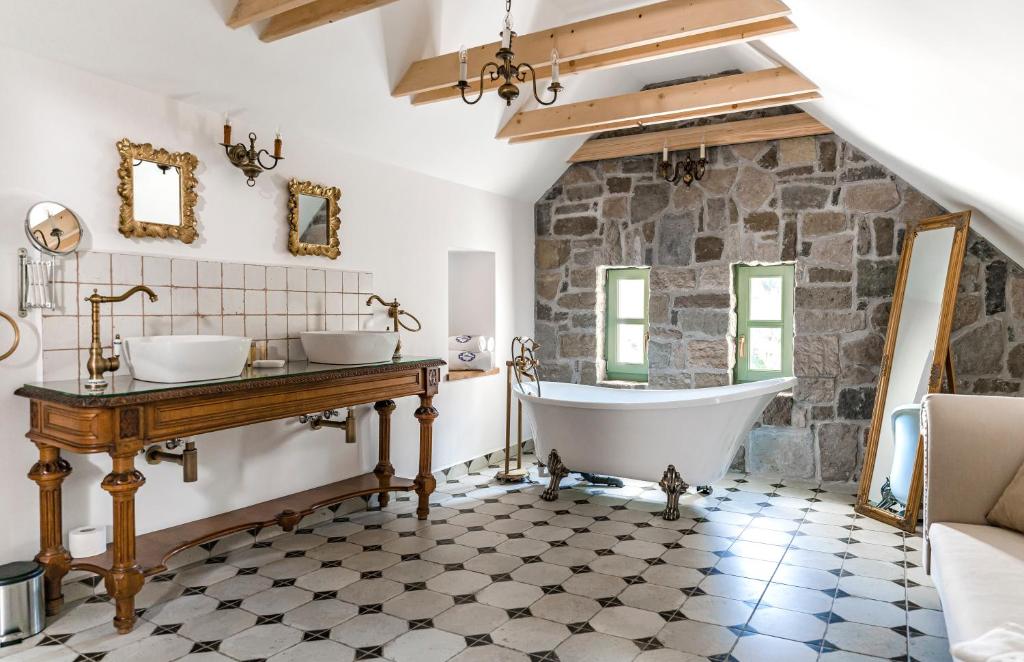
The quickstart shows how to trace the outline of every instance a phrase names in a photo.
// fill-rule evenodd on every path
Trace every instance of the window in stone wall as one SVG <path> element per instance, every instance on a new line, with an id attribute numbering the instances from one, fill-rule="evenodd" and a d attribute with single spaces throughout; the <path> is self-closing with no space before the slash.
<path id="1" fill-rule="evenodd" d="M 647 353 L 649 309 L 649 268 L 614 268 L 606 270 L 606 340 L 605 353 L 607 378 L 613 380 L 648 381 L 648 358 Z"/>
<path id="2" fill-rule="evenodd" d="M 767 266 L 737 265 L 735 277 L 737 309 L 736 364 L 736 382 L 749 382 L 793 375 L 793 287 L 794 268 L 792 264 Z"/>

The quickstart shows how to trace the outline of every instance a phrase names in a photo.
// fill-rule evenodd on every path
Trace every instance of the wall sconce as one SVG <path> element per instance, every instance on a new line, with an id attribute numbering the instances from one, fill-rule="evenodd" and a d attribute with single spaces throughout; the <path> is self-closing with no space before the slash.
<path id="1" fill-rule="evenodd" d="M 223 131 L 223 141 L 220 145 L 225 148 L 225 153 L 232 164 L 242 170 L 246 176 L 248 186 L 253 187 L 256 179 L 262 172 L 274 169 L 283 158 L 281 155 L 282 151 L 282 140 L 280 131 L 276 132 L 273 155 L 265 149 L 257 150 L 256 145 L 257 135 L 251 131 L 248 135 L 250 144 L 247 148 L 244 143 L 231 144 L 231 136 L 232 130 L 230 118 L 226 116 Z M 262 159 L 266 157 L 274 160 L 270 165 L 264 164 Z"/>
<path id="2" fill-rule="evenodd" d="M 669 183 L 676 185 L 681 181 L 689 187 L 695 179 L 699 181 L 704 177 L 707 164 L 705 143 L 701 142 L 698 159 L 694 161 L 688 153 L 684 162 L 677 161 L 674 168 L 669 161 L 669 151 L 667 142 L 663 149 L 662 158 L 658 165 L 659 176 Z"/>

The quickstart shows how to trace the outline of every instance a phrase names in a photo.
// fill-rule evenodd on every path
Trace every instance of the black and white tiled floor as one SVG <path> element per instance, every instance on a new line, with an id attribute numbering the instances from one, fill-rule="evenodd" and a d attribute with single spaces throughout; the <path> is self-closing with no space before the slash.
<path id="1" fill-rule="evenodd" d="M 115 636 L 110 621 L 114 610 L 97 583 L 87 577 L 67 586 L 69 606 L 38 636 L 16 647 L 0 649 L 0 658 L 91 662 L 260 660 L 313 662 L 383 659 L 399 662 L 548 662 L 668 662 L 700 659 L 751 661 L 949 660 L 938 596 L 921 566 L 921 539 L 853 514 L 854 487 L 731 474 L 707 497 L 683 496 L 683 519 L 668 523 L 657 516 L 665 501 L 656 485 L 628 480 L 625 488 L 596 487 L 566 479 L 558 502 L 540 501 L 543 483 L 503 486 L 494 481 L 495 465 L 470 473 L 452 470 L 439 484 L 429 522 L 415 520 L 415 502 L 404 494 L 384 510 L 366 510 L 358 499 L 312 515 L 292 535 L 273 530 L 235 536 L 177 557 L 178 567 L 149 581 L 138 598 L 139 624 L 130 635 Z"/>

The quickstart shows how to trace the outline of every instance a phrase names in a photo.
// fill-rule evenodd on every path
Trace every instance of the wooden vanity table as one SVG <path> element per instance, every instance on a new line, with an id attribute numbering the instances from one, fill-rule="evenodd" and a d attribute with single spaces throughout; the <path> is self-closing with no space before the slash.
<path id="1" fill-rule="evenodd" d="M 388 491 L 415 491 L 418 496 L 417 517 L 426 520 L 435 483 L 431 472 L 432 426 L 439 413 L 431 404 L 440 382 L 441 359 L 406 357 L 392 363 L 344 367 L 300 362 L 269 370 L 247 370 L 237 378 L 173 385 L 135 381 L 126 376 L 114 376 L 104 391 L 89 391 L 77 380 L 24 385 L 15 394 L 31 399 L 29 439 L 38 447 L 39 457 L 27 476 L 38 484 L 40 496 L 40 552 L 36 558 L 45 568 L 47 614 L 55 614 L 63 607 L 62 578 L 72 569 L 86 570 L 102 576 L 117 608 L 114 623 L 120 633 L 130 632 L 135 622 L 134 599 L 147 577 L 165 571 L 168 558 L 186 549 L 234 533 L 278 524 L 286 531 L 293 530 L 305 515 L 352 497 L 379 494 L 382 505 L 388 504 Z M 373 472 L 201 520 L 138 536 L 135 531 L 135 494 L 146 480 L 135 464 L 145 446 L 172 439 L 337 408 L 373 403 L 379 416 L 379 460 Z M 113 499 L 113 541 L 103 555 L 74 559 L 63 546 L 61 484 L 71 472 L 70 464 L 61 456 L 61 450 L 77 453 L 108 453 L 113 466 L 100 485 Z M 419 447 L 418 475 L 412 480 L 396 477 L 390 459 L 390 417 L 395 408 L 394 398 L 418 395 Z"/>

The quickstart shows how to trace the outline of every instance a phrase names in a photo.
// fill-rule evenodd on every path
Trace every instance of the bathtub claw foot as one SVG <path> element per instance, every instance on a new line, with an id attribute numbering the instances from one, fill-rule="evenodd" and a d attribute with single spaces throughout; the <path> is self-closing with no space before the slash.
<path id="1" fill-rule="evenodd" d="M 553 449 L 550 453 L 548 459 L 547 467 L 550 477 L 550 481 L 548 486 L 541 495 L 541 498 L 546 501 L 553 501 L 557 500 L 560 487 L 560 481 L 568 474 L 568 470 L 562 462 L 556 450 Z"/>
<path id="2" fill-rule="evenodd" d="M 596 485 L 605 485 L 611 487 L 620 488 L 625 486 L 621 479 L 609 476 L 604 476 L 588 473 L 580 472 L 580 476 L 589 483 Z"/>
<path id="3" fill-rule="evenodd" d="M 703 486 L 699 486 L 695 489 L 699 495 L 703 497 L 709 497 L 713 492 L 713 487 L 709 485 L 705 485 Z"/>
<path id="4" fill-rule="evenodd" d="M 680 519 L 679 502 L 680 497 L 687 489 L 687 485 L 673 465 L 669 465 L 664 473 L 659 485 L 667 497 L 666 508 L 661 514 L 663 518 L 668 521 L 674 521 Z"/>

